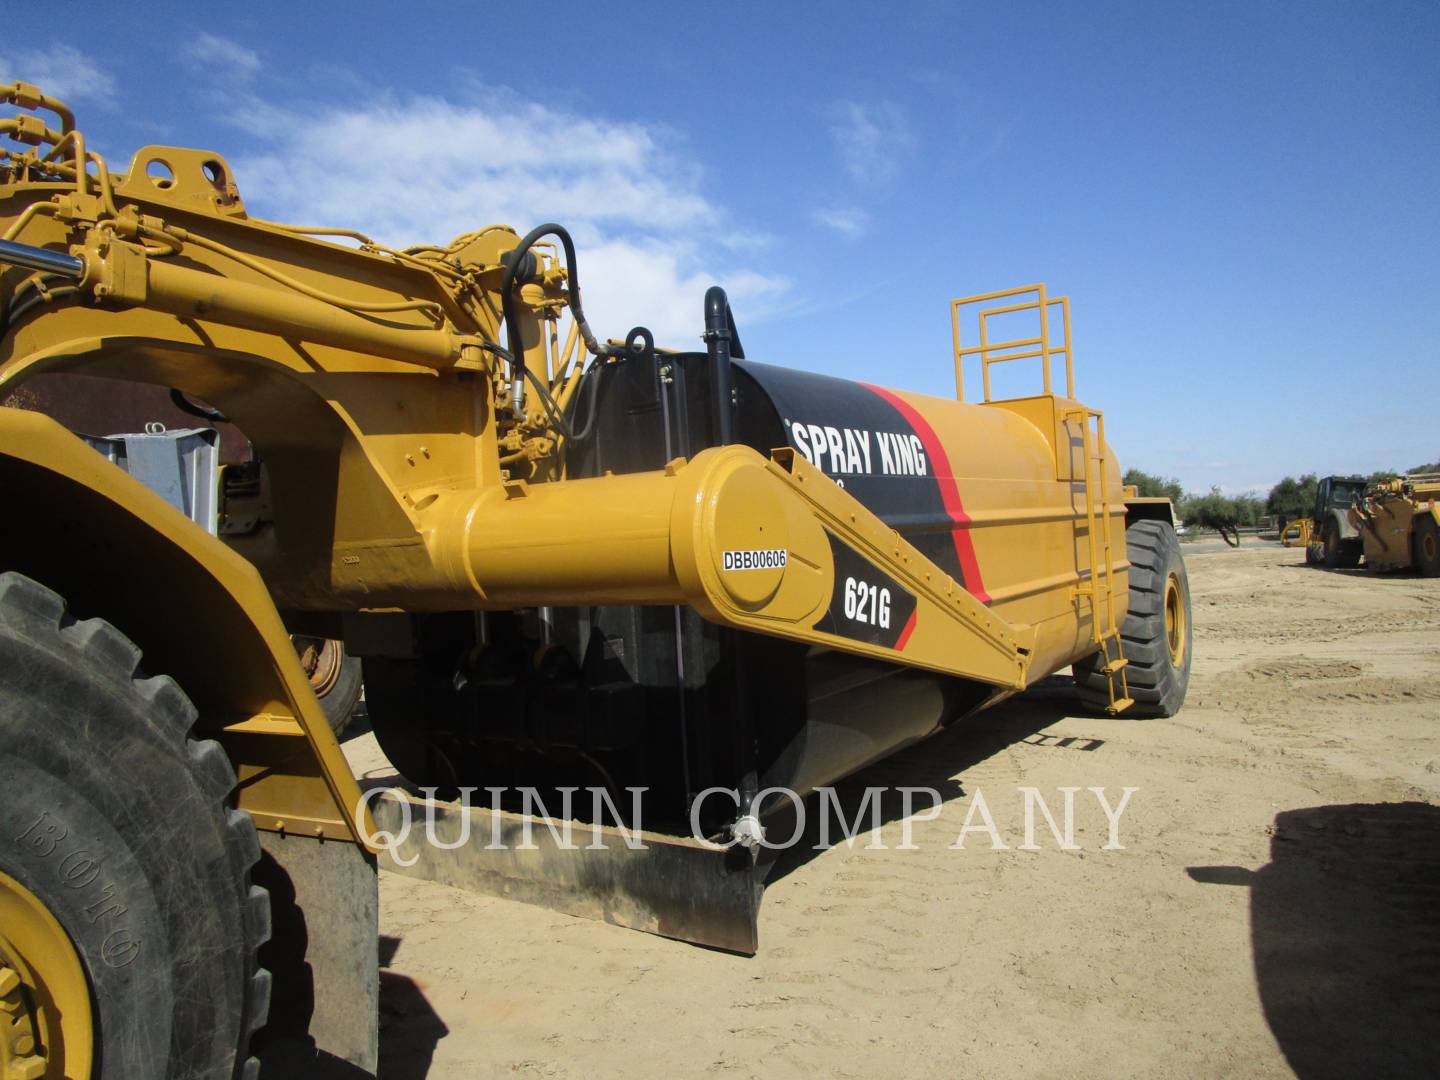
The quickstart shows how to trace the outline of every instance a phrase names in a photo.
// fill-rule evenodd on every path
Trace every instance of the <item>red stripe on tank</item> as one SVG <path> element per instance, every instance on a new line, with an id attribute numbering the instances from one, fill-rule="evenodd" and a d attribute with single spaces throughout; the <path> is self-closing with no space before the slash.
<path id="1" fill-rule="evenodd" d="M 989 603 L 991 598 L 985 590 L 969 530 L 970 518 L 965 511 L 952 470 L 943 446 L 931 425 L 914 407 L 889 390 L 869 384 L 863 384 L 898 410 L 920 439 L 933 466 L 945 510 L 955 524 L 951 531 L 952 537 L 963 574 L 965 588 L 983 603 Z"/>
<path id="2" fill-rule="evenodd" d="M 903 651 L 915 627 L 917 618 L 918 608 L 912 611 L 907 621 L 900 634 L 894 647 L 895 651 Z"/>

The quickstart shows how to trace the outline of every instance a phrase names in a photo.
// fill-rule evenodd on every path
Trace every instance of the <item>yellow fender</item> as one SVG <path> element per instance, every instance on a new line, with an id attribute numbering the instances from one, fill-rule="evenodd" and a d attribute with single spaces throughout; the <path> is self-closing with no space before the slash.
<path id="1" fill-rule="evenodd" d="M 0 568 L 24 573 L 60 593 L 81 617 L 103 616 L 142 648 L 145 670 L 174 677 L 200 712 L 196 732 L 220 741 L 230 757 L 239 781 L 235 803 L 263 830 L 352 842 L 374 833 L 369 821 L 356 822 L 360 791 L 302 669 L 287 632 L 262 580 L 252 565 L 47 416 L 11 408 L 0 408 L 0 489 L 10 514 L 0 537 Z"/>

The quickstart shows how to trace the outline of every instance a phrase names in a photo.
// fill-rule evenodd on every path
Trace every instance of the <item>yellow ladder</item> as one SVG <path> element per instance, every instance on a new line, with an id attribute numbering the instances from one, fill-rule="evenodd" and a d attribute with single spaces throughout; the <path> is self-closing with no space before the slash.
<path id="1" fill-rule="evenodd" d="M 1103 414 L 1080 404 L 1061 411 L 1064 420 L 1079 420 L 1082 432 L 1083 469 L 1089 556 L 1089 573 L 1076 588 L 1077 598 L 1089 599 L 1092 639 L 1102 654 L 1104 662 L 1100 669 L 1106 677 L 1110 703 L 1106 711 L 1113 716 L 1122 713 L 1135 703 L 1129 695 L 1125 669 L 1128 665 L 1116 613 L 1113 572 L 1113 522 L 1109 497 Z"/>

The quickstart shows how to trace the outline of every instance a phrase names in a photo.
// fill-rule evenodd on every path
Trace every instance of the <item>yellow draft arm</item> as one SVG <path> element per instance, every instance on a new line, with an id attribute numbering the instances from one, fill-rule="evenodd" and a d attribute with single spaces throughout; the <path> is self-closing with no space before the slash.
<path id="1" fill-rule="evenodd" d="M 659 472 L 538 484 L 509 483 L 455 507 L 446 521 L 431 532 L 437 563 L 476 594 L 484 607 L 507 608 L 549 604 L 688 603 L 713 622 L 984 682 L 1009 689 L 1024 689 L 1035 631 L 1006 623 L 820 471 L 788 450 L 777 450 L 770 461 L 745 446 L 706 449 L 690 462 L 678 459 Z"/>

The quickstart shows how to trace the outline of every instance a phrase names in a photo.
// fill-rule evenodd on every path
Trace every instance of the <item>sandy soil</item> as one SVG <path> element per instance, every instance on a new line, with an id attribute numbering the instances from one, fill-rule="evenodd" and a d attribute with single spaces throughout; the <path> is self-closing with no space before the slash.
<path id="1" fill-rule="evenodd" d="M 939 819 L 913 822 L 915 851 L 900 851 L 899 808 L 887 803 L 882 850 L 843 846 L 788 861 L 764 898 L 760 955 L 749 959 L 382 873 L 382 1077 L 697 1075 L 778 1076 L 1286 1076 L 1421 1075 L 1435 1067 L 1440 996 L 1440 738 L 1440 580 L 1306 569 L 1297 552 L 1265 545 L 1189 557 L 1197 641 L 1189 704 L 1175 720 L 1139 722 L 1083 716 L 1056 682 L 866 771 L 858 784 L 932 786 L 946 799 Z M 1059 787 L 1076 787 L 1076 851 L 1060 851 L 1040 821 L 1037 851 L 1018 850 L 1025 837 L 1018 785 L 1036 786 L 1057 807 Z M 1101 786 L 1115 802 L 1125 786 L 1137 788 L 1120 821 L 1121 850 L 1105 850 L 1106 822 L 1088 788 Z M 950 847 L 981 792 L 1006 850 L 972 832 L 963 851 Z"/>

